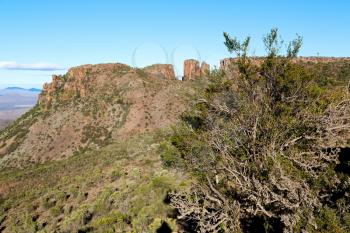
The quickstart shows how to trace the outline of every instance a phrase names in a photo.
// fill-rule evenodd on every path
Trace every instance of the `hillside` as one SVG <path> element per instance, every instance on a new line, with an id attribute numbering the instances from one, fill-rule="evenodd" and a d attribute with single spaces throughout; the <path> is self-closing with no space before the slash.
<path id="1" fill-rule="evenodd" d="M 45 85 L 36 106 L 0 133 L 0 232 L 170 232 L 197 232 L 200 222 L 195 213 L 188 216 L 174 200 L 186 205 L 185 194 L 196 191 L 199 186 L 208 181 L 201 176 L 202 168 L 214 180 L 224 177 L 217 168 L 221 164 L 205 163 L 197 156 L 199 152 L 210 158 L 213 145 L 223 139 L 219 133 L 208 130 L 196 131 L 196 127 L 203 125 L 211 127 L 211 119 L 201 122 L 202 112 L 213 114 L 213 124 L 224 125 L 228 131 L 233 125 L 225 124 L 226 110 L 235 105 L 229 101 L 213 111 L 209 111 L 201 105 L 198 110 L 195 104 L 212 101 L 216 105 L 228 97 L 236 98 L 233 94 L 218 84 L 218 80 L 238 80 L 236 67 L 230 67 L 226 74 L 218 70 L 209 73 L 208 68 L 202 69 L 197 61 L 189 60 L 185 69 L 190 76 L 181 81 L 176 79 L 171 65 L 155 65 L 140 69 L 121 64 L 84 65 L 72 68 L 65 75 L 59 76 L 54 75 L 51 83 Z M 330 62 L 322 62 L 305 66 L 330 91 L 326 94 L 332 95 L 344 88 L 350 73 L 349 62 L 335 59 Z M 244 216 L 240 219 L 243 232 L 253 232 L 250 227 L 255 224 L 260 227 L 270 224 L 277 229 L 281 229 L 281 224 L 277 217 L 266 218 L 266 223 L 262 214 L 255 219 Z M 246 104 L 244 119 L 248 121 L 254 110 L 253 106 Z M 304 179 L 305 173 L 299 174 L 297 169 L 289 168 L 288 175 L 295 173 L 299 180 Z M 203 203 L 196 196 L 193 200 L 193 210 Z M 227 183 L 212 182 L 220 192 Z M 232 178 L 227 184 L 236 191 L 237 185 Z M 189 131 L 183 127 L 183 123 L 197 125 Z M 205 196 L 217 198 L 217 193 L 209 191 Z M 293 199 L 298 194 L 286 192 L 288 198 Z M 213 134 L 218 141 L 209 141 Z M 253 212 L 247 205 L 243 209 Z M 298 187 L 297 182 L 293 180 L 294 187 Z M 215 204 L 208 209 L 215 210 Z M 217 171 L 217 178 L 212 171 Z M 347 186 L 342 190 L 347 193 Z M 203 204 L 211 204 L 209 200 Z M 253 182 L 251 178 L 246 182 Z"/>
<path id="2" fill-rule="evenodd" d="M 101 64 L 99 65 L 86 65 L 70 69 L 66 75 L 53 77 L 52 83 L 45 85 L 36 106 L 1 133 L 0 140 L 1 148 L 0 165 L 2 169 L 0 173 L 0 224 L 2 232 L 26 232 L 31 231 L 54 232 L 84 232 L 91 228 L 103 233 L 113 228 L 143 232 L 159 228 L 172 212 L 170 207 L 163 202 L 168 190 L 189 186 L 184 174 L 163 168 L 158 152 L 159 146 L 165 135 L 169 134 L 171 125 L 178 121 L 181 113 L 190 107 L 191 100 L 205 87 L 205 80 L 198 80 L 184 83 L 176 79 L 171 65 L 155 65 L 141 69 L 135 69 L 123 64 Z M 166 221 L 174 227 L 174 218 Z"/>
<path id="3" fill-rule="evenodd" d="M 174 73 L 168 75 L 168 65 L 160 65 L 139 69 L 133 69 L 128 66 L 120 64 L 103 64 L 99 65 L 87 65 L 70 69 L 65 76 L 53 76 L 53 82 L 45 86 L 39 98 L 38 105 L 20 119 L 11 127 L 5 130 L 0 137 L 0 166 L 20 166 L 28 161 L 35 162 L 43 162 L 51 160 L 57 160 L 71 156 L 75 152 L 82 151 L 88 148 L 98 148 L 113 140 L 127 137 L 136 133 L 152 131 L 158 128 L 163 128 L 175 122 L 181 112 L 185 110 L 188 102 L 186 99 L 191 92 L 191 85 L 184 85 L 175 79 Z"/>
<path id="4" fill-rule="evenodd" d="M 0 110 L 0 130 L 5 128 L 21 116 L 26 112 L 30 110 L 30 107 L 20 107 L 22 108 L 18 108 L 10 109 Z"/>

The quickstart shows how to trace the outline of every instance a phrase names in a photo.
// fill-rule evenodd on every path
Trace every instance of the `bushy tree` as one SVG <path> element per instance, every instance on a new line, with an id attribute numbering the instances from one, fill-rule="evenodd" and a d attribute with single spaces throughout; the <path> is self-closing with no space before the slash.
<path id="1" fill-rule="evenodd" d="M 248 56 L 250 37 L 246 38 L 243 42 L 224 33 L 226 48 L 237 56 L 229 70 L 233 72 L 214 71 L 211 75 L 211 82 L 204 97 L 198 101 L 193 111 L 186 113 L 182 126 L 175 132 L 170 141 L 173 146 L 172 153 L 183 160 L 180 165 L 193 173 L 198 180 L 191 193 L 175 192 L 171 194 L 171 203 L 180 213 L 179 218 L 194 223 L 197 232 L 246 232 L 257 231 L 276 232 L 325 231 L 330 227 L 335 231 L 342 232 L 349 230 L 342 222 L 344 217 L 349 216 L 350 202 L 348 198 L 350 182 L 348 176 L 335 172 L 339 151 L 347 146 L 350 133 L 350 108 L 348 96 L 345 91 L 333 98 L 326 97 L 327 90 L 314 79 L 314 74 L 299 64 L 296 58 L 302 44 L 302 38 L 299 36 L 287 45 L 286 54 L 281 52 L 284 45 L 278 34 L 278 29 L 273 29 L 264 38 L 267 56 L 259 58 Z M 332 194 L 341 192 L 340 202 L 331 202 Z"/>

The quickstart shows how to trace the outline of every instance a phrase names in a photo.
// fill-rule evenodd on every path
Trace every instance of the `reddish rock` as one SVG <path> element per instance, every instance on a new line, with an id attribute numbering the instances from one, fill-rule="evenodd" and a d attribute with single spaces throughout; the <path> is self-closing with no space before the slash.
<path id="1" fill-rule="evenodd" d="M 184 72 L 183 81 L 192 80 L 193 80 L 202 76 L 208 75 L 210 71 L 210 65 L 205 62 L 203 62 L 200 64 L 197 60 L 191 59 L 184 61 Z"/>
<path id="2" fill-rule="evenodd" d="M 48 84 L 44 84 L 42 93 L 39 95 L 38 103 L 45 108 L 49 109 L 55 101 L 56 102 L 65 101 L 70 99 L 73 97 L 81 97 L 83 98 L 89 95 L 89 91 L 100 88 L 100 87 L 105 85 L 112 84 L 116 78 L 124 75 L 133 68 L 126 65 L 117 63 L 107 63 L 109 64 L 89 65 L 85 65 L 76 67 L 69 69 L 67 73 L 63 76 L 59 75 L 53 75 L 52 83 Z"/>
<path id="3" fill-rule="evenodd" d="M 184 72 L 183 81 L 192 80 L 193 80 L 201 76 L 201 71 L 200 64 L 197 60 L 191 59 L 184 61 Z"/>
<path id="4" fill-rule="evenodd" d="M 69 69 L 67 73 L 67 80 L 65 84 L 64 89 L 65 94 L 68 98 L 72 96 L 76 96 L 85 97 L 87 93 L 88 86 L 92 80 L 90 80 L 91 78 L 89 74 L 90 73 L 92 72 L 92 65 L 83 65 L 85 66 L 81 66 Z"/>
<path id="5" fill-rule="evenodd" d="M 49 83 L 46 83 L 44 84 L 42 93 L 39 95 L 38 102 L 39 104 L 44 105 L 47 107 L 51 105 L 54 95 L 63 87 L 64 83 L 63 79 L 61 75 L 53 75 L 52 77 L 52 81 L 49 85 Z"/>
<path id="6" fill-rule="evenodd" d="M 174 69 L 173 65 L 167 64 L 154 64 L 156 65 L 149 66 L 144 68 L 143 70 L 150 75 L 154 77 L 170 80 L 176 80 Z"/>

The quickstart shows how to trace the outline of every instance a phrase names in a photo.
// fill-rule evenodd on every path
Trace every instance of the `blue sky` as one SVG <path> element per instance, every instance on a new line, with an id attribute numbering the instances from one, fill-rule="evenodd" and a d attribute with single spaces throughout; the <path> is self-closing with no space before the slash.
<path id="1" fill-rule="evenodd" d="M 230 56 L 223 45 L 223 30 L 234 36 L 242 38 L 248 35 L 252 37 L 252 51 L 257 55 L 264 55 L 261 37 L 273 27 L 277 27 L 285 40 L 294 39 L 296 32 L 304 37 L 304 46 L 300 55 L 307 56 L 350 56 L 350 0 L 338 0 L 328 1 L 324 0 L 262 1 L 206 0 L 178 1 L 152 0 L 126 1 L 104 0 L 0 0 L 0 88 L 6 86 L 39 87 L 45 82 L 50 80 L 51 74 L 64 73 L 68 67 L 90 63 L 119 62 L 140 67 L 155 63 L 174 63 L 177 74 L 182 75 L 182 63 L 185 58 L 204 60 L 213 65 L 218 65 L 220 59 Z"/>

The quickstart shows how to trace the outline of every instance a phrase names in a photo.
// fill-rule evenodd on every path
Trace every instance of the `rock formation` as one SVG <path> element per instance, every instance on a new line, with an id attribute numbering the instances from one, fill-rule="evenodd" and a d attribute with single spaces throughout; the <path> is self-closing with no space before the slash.
<path id="1" fill-rule="evenodd" d="M 199 61 L 193 59 L 189 59 L 184 61 L 184 72 L 183 81 L 193 80 L 209 73 L 210 69 L 210 66 L 206 63 L 204 62 L 200 65 Z"/>
<path id="2" fill-rule="evenodd" d="M 193 59 L 189 59 L 184 61 L 184 72 L 183 81 L 193 80 L 194 79 L 200 76 L 201 71 L 200 70 L 199 62 L 198 61 Z"/>
<path id="3" fill-rule="evenodd" d="M 52 82 L 50 83 L 45 83 L 43 87 L 42 93 L 39 95 L 38 102 L 40 105 L 49 106 L 51 105 L 54 95 L 63 87 L 64 83 L 63 77 L 60 75 L 53 75 L 52 78 Z"/>
<path id="4" fill-rule="evenodd" d="M 173 65 L 167 64 L 157 64 L 150 66 L 146 67 L 143 69 L 144 71 L 152 76 L 169 80 L 176 80 L 175 74 L 174 70 Z"/>
<path id="5" fill-rule="evenodd" d="M 112 85 L 116 82 L 116 77 L 120 77 L 124 75 L 134 75 L 138 69 L 134 69 L 126 65 L 117 63 L 115 64 L 83 65 L 69 69 L 66 75 L 54 75 L 50 84 L 44 84 L 43 90 L 39 97 L 38 103 L 45 108 L 49 108 L 56 101 L 65 101 L 70 99 L 73 97 L 79 97 L 83 98 L 89 95 L 89 93 L 106 85 Z M 150 66 L 142 69 L 143 73 L 149 77 L 170 80 L 176 80 L 174 69 L 172 65 L 168 64 L 158 64 Z"/>

